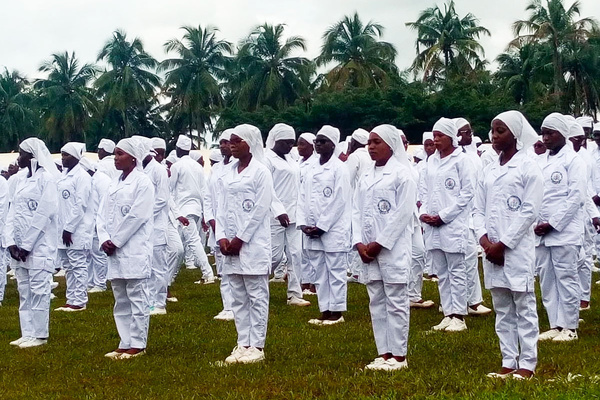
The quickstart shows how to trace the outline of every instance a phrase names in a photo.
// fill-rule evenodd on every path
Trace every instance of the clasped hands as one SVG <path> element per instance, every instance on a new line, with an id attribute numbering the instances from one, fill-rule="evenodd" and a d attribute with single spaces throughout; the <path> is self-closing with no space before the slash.
<path id="1" fill-rule="evenodd" d="M 243 241 L 237 237 L 235 237 L 230 241 L 225 238 L 218 241 L 221 253 L 228 256 L 235 256 L 239 255 L 241 248 L 243 244 Z"/>

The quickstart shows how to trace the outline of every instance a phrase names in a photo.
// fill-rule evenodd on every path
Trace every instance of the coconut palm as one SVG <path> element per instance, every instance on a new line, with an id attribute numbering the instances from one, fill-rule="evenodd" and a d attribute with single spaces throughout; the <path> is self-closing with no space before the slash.
<path id="1" fill-rule="evenodd" d="M 164 93 L 171 97 L 171 101 L 163 107 L 168 113 L 168 118 L 176 133 L 186 131 L 190 133 L 195 130 L 201 133 L 212 129 L 212 119 L 219 108 L 223 106 L 223 100 L 219 80 L 225 77 L 225 64 L 227 60 L 227 54 L 231 54 L 232 50 L 231 43 L 217 38 L 217 29 L 209 26 L 205 28 L 201 26 L 195 27 L 186 26 L 181 28 L 185 31 L 182 40 L 172 39 L 164 44 L 166 52 L 176 52 L 179 57 L 167 59 L 160 63 L 158 70 L 165 71 Z"/>
<path id="2" fill-rule="evenodd" d="M 33 98 L 28 90 L 28 80 L 17 71 L 9 72 L 7 68 L 0 75 L 0 151 L 11 151 L 17 148 L 18 143 L 29 135 L 33 134 L 37 125 L 37 115 L 33 107 Z"/>
<path id="3" fill-rule="evenodd" d="M 484 51 L 478 40 L 482 35 L 491 35 L 485 27 L 479 25 L 476 17 L 470 13 L 461 18 L 456 12 L 453 0 L 444 5 L 444 12 L 437 6 L 426 9 L 420 13 L 417 21 L 406 23 L 407 26 L 417 31 L 416 49 L 417 55 L 411 67 L 412 72 L 423 74 L 423 80 L 428 81 L 434 77 L 438 79 L 454 74 L 460 74 L 484 67 L 481 60 L 484 56 Z"/>
<path id="4" fill-rule="evenodd" d="M 39 91 L 39 102 L 42 113 L 42 124 L 47 142 L 52 148 L 69 141 L 86 141 L 86 130 L 92 113 L 96 112 L 96 101 L 95 96 L 89 85 L 98 71 L 97 67 L 91 64 L 85 64 L 80 67 L 79 62 L 74 53 L 65 52 L 58 54 L 54 54 L 39 67 L 39 71 L 47 73 L 47 78 L 35 80 L 34 88 Z"/>
<path id="5" fill-rule="evenodd" d="M 596 115 L 600 107 L 600 35 L 596 34 L 590 40 L 582 42 L 572 41 L 565 45 L 562 55 L 566 81 L 565 93 L 570 102 L 570 111 L 575 115 Z"/>
<path id="6" fill-rule="evenodd" d="M 392 44 L 379 40 L 383 33 L 384 29 L 382 25 L 371 21 L 365 24 L 361 20 L 359 14 L 355 13 L 351 16 L 347 16 L 327 29 L 323 36 L 323 43 L 320 54 L 316 60 L 317 66 L 323 66 L 333 62 L 337 64 L 324 76 L 324 84 L 326 88 L 335 89 L 341 89 L 347 87 L 360 87 L 364 88 L 379 87 L 398 76 L 398 70 L 395 64 L 396 50 Z"/>

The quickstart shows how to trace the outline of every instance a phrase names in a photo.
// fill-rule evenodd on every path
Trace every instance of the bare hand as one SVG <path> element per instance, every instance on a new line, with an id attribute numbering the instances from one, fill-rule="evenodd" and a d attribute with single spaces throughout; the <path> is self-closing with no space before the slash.
<path id="1" fill-rule="evenodd" d="M 182 225 L 186 227 L 189 226 L 189 221 L 186 217 L 180 216 L 181 217 L 177 217 L 177 219 Z"/>
<path id="2" fill-rule="evenodd" d="M 243 244 L 242 240 L 236 237 L 234 237 L 231 241 L 229 245 L 229 249 L 228 250 L 230 255 L 239 255 L 241 249 Z"/>
<path id="3" fill-rule="evenodd" d="M 17 261 L 21 261 L 20 256 L 20 249 L 15 245 L 13 245 L 8 247 L 9 252 L 12 258 Z"/>
<path id="4" fill-rule="evenodd" d="M 283 214 L 276 217 L 279 221 L 282 227 L 288 227 L 290 224 L 290 220 L 287 214 Z"/>
<path id="5" fill-rule="evenodd" d="M 383 248 L 379 243 L 375 242 L 372 242 L 367 245 L 367 255 L 373 258 L 376 258 L 379 254 Z"/>
<path id="6" fill-rule="evenodd" d="M 62 237 L 63 244 L 67 247 L 70 247 L 71 244 L 73 244 L 72 237 L 72 233 L 69 232 L 65 230 L 63 230 Z"/>
<path id="7" fill-rule="evenodd" d="M 367 245 L 363 244 L 364 243 L 360 243 L 356 245 L 356 246 L 358 253 L 363 263 L 368 264 L 372 262 L 375 258 L 368 255 L 367 252 Z"/>
<path id="8" fill-rule="evenodd" d="M 596 195 L 592 197 L 592 199 L 594 202 L 596 206 L 600 206 L 600 196 Z"/>
<path id="9" fill-rule="evenodd" d="M 112 256 L 115 252 L 117 248 L 112 241 L 108 240 L 101 245 L 102 252 L 103 250 L 108 256 Z"/>
<path id="10" fill-rule="evenodd" d="M 229 253 L 229 249 L 230 243 L 228 239 L 225 238 L 218 241 L 221 253 L 224 255 L 230 255 Z"/>
<path id="11" fill-rule="evenodd" d="M 205 222 L 203 218 L 201 221 L 201 225 L 202 229 L 204 232 L 208 232 L 209 228 L 209 227 Z"/>
<path id="12" fill-rule="evenodd" d="M 596 217 L 595 217 L 593 218 L 592 219 L 592 223 L 597 233 L 600 233 L 600 218 Z"/>
<path id="13" fill-rule="evenodd" d="M 209 224 L 213 231 L 214 232 L 216 232 L 216 223 L 214 219 L 212 219 L 208 221 Z"/>
<path id="14" fill-rule="evenodd" d="M 538 236 L 543 236 L 547 234 L 553 230 L 554 229 L 549 223 L 545 222 L 538 224 L 534 229 L 535 234 Z"/>

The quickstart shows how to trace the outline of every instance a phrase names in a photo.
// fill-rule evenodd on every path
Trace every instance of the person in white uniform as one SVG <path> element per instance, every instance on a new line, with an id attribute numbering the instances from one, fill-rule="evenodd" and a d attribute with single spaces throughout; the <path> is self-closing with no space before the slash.
<path id="1" fill-rule="evenodd" d="M 419 212 L 421 221 L 424 225 L 424 240 L 426 248 L 430 252 L 435 269 L 439 277 L 438 287 L 444 318 L 440 323 L 432 328 L 435 330 L 454 332 L 463 331 L 467 329 L 464 317 L 467 313 L 467 274 L 465 262 L 470 237 L 469 222 L 474 195 L 475 175 L 471 163 L 458 145 L 457 129 L 453 120 L 442 118 L 435 123 L 432 129 L 437 152 L 428 159 L 421 188 L 422 192 L 419 197 L 422 203 Z"/>
<path id="2" fill-rule="evenodd" d="M 396 128 L 391 125 L 379 125 L 371 131 L 368 143 L 369 154 L 375 162 L 360 178 L 354 193 L 352 220 L 352 243 L 356 248 L 364 266 L 361 278 L 365 281 L 370 300 L 369 307 L 378 355 L 365 369 L 393 371 L 408 367 L 405 355 L 407 355 L 410 309 L 409 305 L 408 284 L 412 260 L 412 242 L 417 185 L 412 173 L 400 134 Z"/>
<path id="3" fill-rule="evenodd" d="M 223 273 L 228 275 L 233 297 L 232 307 L 237 333 L 237 344 L 230 355 L 225 359 L 225 363 L 253 363 L 263 361 L 268 320 L 269 300 L 269 285 L 268 281 L 271 263 L 270 207 L 272 203 L 273 185 L 271 175 L 263 163 L 263 146 L 261 133 L 256 127 L 249 125 L 240 125 L 235 127 L 230 138 L 231 153 L 237 160 L 232 162 L 223 178 L 223 202 L 218 203 L 216 221 L 216 237 L 221 251 L 225 257 Z"/>
<path id="4" fill-rule="evenodd" d="M 211 173 L 208 180 L 208 185 L 207 198 L 205 202 L 205 218 L 211 229 L 211 234 L 215 243 L 211 244 L 214 250 L 217 273 L 221 278 L 220 285 L 220 289 L 223 306 L 223 310 L 213 318 L 217 320 L 233 321 L 234 317 L 232 309 L 233 297 L 228 275 L 223 273 L 225 256 L 221 252 L 215 237 L 216 231 L 216 218 L 217 210 L 222 206 L 224 186 L 223 179 L 229 171 L 229 165 L 232 161 L 231 155 L 230 140 L 233 129 L 226 129 L 222 133 L 219 139 L 219 151 L 222 157 L 222 161 L 211 166 Z"/>
<path id="5" fill-rule="evenodd" d="M 108 255 L 108 278 L 111 282 L 115 302 L 113 313 L 120 341 L 117 349 L 104 355 L 112 359 L 127 359 L 144 355 L 147 344 L 150 317 L 149 286 L 153 249 L 153 231 L 154 187 L 150 179 L 143 171 L 143 161 L 147 154 L 147 147 L 137 138 L 129 138 L 120 140 L 115 149 L 115 167 L 122 172 L 120 177 L 112 181 L 108 191 L 101 204 L 97 220 L 98 235 L 102 250 Z"/>
<path id="6" fill-rule="evenodd" d="M 104 172 L 96 171 L 97 165 L 95 165 L 88 159 L 83 156 L 79 163 L 90 175 L 92 180 L 91 191 L 85 213 L 84 220 L 84 224 L 92 229 L 92 238 L 90 254 L 88 265 L 88 294 L 102 292 L 106 291 L 106 276 L 108 265 L 108 260 L 106 254 L 101 250 L 96 227 L 96 222 L 98 210 L 101 200 L 107 192 L 111 182 L 111 179 Z"/>
<path id="7" fill-rule="evenodd" d="M 301 234 L 296 227 L 296 212 L 298 196 L 298 188 L 300 180 L 300 170 L 298 164 L 290 157 L 289 153 L 296 141 L 295 131 L 291 126 L 280 123 L 273 126 L 267 137 L 265 154 L 263 162 L 271 174 L 274 188 L 274 195 L 283 206 L 285 213 L 271 219 L 271 237 L 272 259 L 271 266 L 273 270 L 283 261 L 284 252 L 287 260 L 287 304 L 297 306 L 309 306 L 310 302 L 302 298 L 302 290 L 300 285 L 301 269 L 301 245 L 302 241 Z"/>
<path id="8" fill-rule="evenodd" d="M 313 162 L 318 159 L 318 155 L 314 152 L 314 141 L 316 137 L 313 133 L 305 132 L 300 135 L 297 142 L 297 148 L 300 157 L 298 161 L 300 172 L 300 185 L 303 181 L 308 169 L 310 169 Z M 309 239 L 304 235 L 302 235 L 301 281 L 301 287 L 303 290 L 303 295 L 316 295 L 316 288 L 314 284 L 315 280 L 315 273 L 308 260 L 308 251 L 303 242 Z"/>
<path id="9" fill-rule="evenodd" d="M 6 283 L 6 268 L 9 262 L 8 254 L 7 252 L 5 243 L 6 241 L 3 237 L 3 231 L 0 227 L 0 306 L 4 298 Z M 0 180 L 0 226 L 5 226 L 9 205 L 9 195 L 7 179 L 3 177 Z"/>
<path id="10" fill-rule="evenodd" d="M 57 185 L 59 196 L 59 212 L 58 217 L 59 237 L 58 256 L 61 267 L 65 270 L 66 282 L 66 304 L 54 311 L 77 312 L 85 310 L 88 300 L 87 288 L 88 282 L 88 260 L 92 239 L 93 220 L 84 218 L 89 202 L 92 184 L 92 178 L 79 163 L 85 151 L 85 143 L 70 142 L 61 148 L 63 171 Z"/>
<path id="11" fill-rule="evenodd" d="M 114 162 L 114 154 L 115 144 L 111 139 L 102 138 L 98 145 L 98 149 L 97 153 L 99 161 L 98 163 L 97 170 L 104 173 L 112 179 L 120 176 L 120 172 L 116 168 Z"/>
<path id="12" fill-rule="evenodd" d="M 530 378 L 534 373 L 537 363 L 537 343 L 539 333 L 535 291 L 535 238 L 533 226 L 542 203 L 543 185 L 542 173 L 537 164 L 527 153 L 537 138 L 537 133 L 519 111 L 507 111 L 495 117 L 492 123 L 492 138 L 495 148 L 500 151 L 499 159 L 485 167 L 478 180 L 474 210 L 474 220 L 476 235 L 485 253 L 483 261 L 485 287 L 491 291 L 496 317 L 495 329 L 498 336 L 502 355 L 502 368 L 498 371 L 487 375 L 493 378 Z"/>
<path id="13" fill-rule="evenodd" d="M 189 156 L 192 143 L 189 137 L 180 135 L 177 141 L 176 150 L 179 159 L 171 166 L 170 189 L 180 213 L 186 218 L 189 223 L 181 227 L 181 237 L 185 250 L 186 267 L 193 270 L 197 265 L 201 268 L 205 284 L 214 283 L 214 274 L 210 265 L 198 230 L 203 217 L 203 202 L 207 188 L 202 166 Z"/>
<path id="14" fill-rule="evenodd" d="M 60 175 L 44 142 L 36 138 L 28 138 L 19 145 L 18 166 L 26 171 L 26 175 L 16 183 L 4 229 L 3 240 L 13 260 L 20 302 L 19 309 L 19 316 L 21 328 L 21 337 L 9 344 L 23 348 L 34 347 L 46 344 L 49 336 L 49 313 L 52 275 L 58 247 L 57 223 L 58 213 L 58 195 L 56 181 Z"/>
<path id="15" fill-rule="evenodd" d="M 427 160 L 434 154 L 436 150 L 432 132 L 424 132 L 422 138 L 423 150 L 425 154 L 423 161 L 416 165 L 419 178 L 417 196 L 417 207 L 420 209 L 422 202 L 419 196 L 424 192 L 420 189 L 424 184 L 425 169 L 427 165 Z M 425 250 L 425 266 L 423 271 L 425 280 L 437 282 L 438 278 L 433 268 L 431 254 Z M 422 225 L 419 219 L 419 229 L 421 229 L 421 236 L 422 234 Z M 421 238 L 423 245 L 424 246 L 423 238 Z"/>
<path id="16" fill-rule="evenodd" d="M 543 303 L 548 315 L 550 330 L 539 335 L 539 340 L 551 340 L 560 342 L 576 340 L 581 292 L 577 270 L 577 260 L 583 240 L 584 224 L 584 209 L 586 193 L 586 167 L 583 159 L 576 154 L 571 145 L 566 143 L 571 129 L 568 121 L 560 113 L 552 113 L 545 118 L 542 124 L 541 131 L 544 143 L 549 150 L 541 161 L 544 183 L 543 200 L 534 231 L 538 238 L 536 250 L 536 262 L 539 269 L 540 283 Z"/>
<path id="17" fill-rule="evenodd" d="M 331 325 L 344 322 L 343 314 L 347 306 L 347 277 L 346 272 L 347 254 L 350 249 L 351 221 L 351 185 L 349 179 L 348 169 L 340 159 L 333 155 L 340 136 L 339 130 L 326 124 L 318 131 L 315 141 L 315 149 L 320 157 L 311 164 L 300 186 L 296 222 L 306 237 L 303 243 L 307 251 L 307 259 L 315 273 L 315 283 L 321 317 L 309 320 L 310 325 Z"/>

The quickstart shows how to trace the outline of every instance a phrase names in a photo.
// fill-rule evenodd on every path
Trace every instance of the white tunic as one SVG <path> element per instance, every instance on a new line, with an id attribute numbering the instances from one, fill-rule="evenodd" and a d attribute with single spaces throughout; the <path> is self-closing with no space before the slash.
<path id="1" fill-rule="evenodd" d="M 270 172 L 272 176 L 273 184 L 275 195 L 285 210 L 290 220 L 290 223 L 295 223 L 296 219 L 296 211 L 298 195 L 298 188 L 300 180 L 300 169 L 297 163 L 289 155 L 284 159 L 280 157 L 272 150 L 266 150 L 263 162 Z M 280 223 L 277 221 L 272 221 L 272 223 Z M 278 212 L 274 210 L 274 215 Z"/>
<path id="2" fill-rule="evenodd" d="M 97 171 L 92 178 L 92 182 L 91 191 L 83 222 L 88 226 L 92 227 L 92 240 L 94 234 L 97 235 L 96 226 L 96 220 L 100 204 L 103 198 L 107 193 L 112 180 L 105 173 Z"/>
<path id="3" fill-rule="evenodd" d="M 154 246 L 166 245 L 167 241 L 167 227 L 169 215 L 169 210 L 168 203 L 170 195 L 169 187 L 168 174 L 165 168 L 152 158 L 143 170 L 153 183 L 154 189 L 154 207 L 153 211 L 154 229 L 152 234 Z"/>
<path id="4" fill-rule="evenodd" d="M 154 192 L 153 184 L 143 172 L 136 169 L 131 172 L 124 181 L 119 178 L 113 180 L 106 195 L 101 203 L 97 219 L 97 231 L 100 245 L 110 239 L 117 248 L 115 254 L 108 258 L 108 270 L 107 279 L 142 279 L 150 277 L 150 269 L 153 246 L 152 238 L 153 226 Z"/>
<path id="5" fill-rule="evenodd" d="M 66 245 L 62 242 L 62 232 L 65 231 L 72 233 L 72 243 L 68 248 L 77 250 L 86 249 L 90 249 L 92 238 L 93 221 L 84 219 L 85 212 L 89 204 L 89 200 L 91 191 L 91 177 L 81 165 L 77 164 L 70 171 L 65 168 L 57 183 L 59 198 L 58 231 L 59 239 L 59 249 L 67 249 Z"/>
<path id="6" fill-rule="evenodd" d="M 187 155 L 186 155 L 171 166 L 170 188 L 176 204 L 182 216 L 194 215 L 192 216 L 202 217 L 203 213 L 203 201 L 206 189 L 206 183 L 202 166 Z"/>
<path id="7" fill-rule="evenodd" d="M 0 180 L 0 226 L 5 226 L 7 217 L 9 204 L 9 200 L 8 183 L 6 179 L 2 178 Z M 3 238 L 3 229 L 0 229 L 0 248 L 6 248 L 5 244 L 5 240 Z M 5 262 L 1 254 L 0 256 L 0 262 Z"/>
<path id="8" fill-rule="evenodd" d="M 361 147 L 349 155 L 345 163 L 348 169 L 349 173 L 349 178 L 353 189 L 355 188 L 360 178 L 366 171 L 366 170 L 374 165 L 374 163 L 365 147 Z"/>
<path id="9" fill-rule="evenodd" d="M 104 173 L 112 179 L 114 179 L 120 176 L 121 172 L 116 169 L 114 162 L 115 157 L 112 155 L 106 157 L 101 160 L 99 160 L 98 164 L 97 171 Z"/>
<path id="10" fill-rule="evenodd" d="M 487 289 L 504 288 L 519 292 L 534 291 L 535 251 L 535 236 L 533 229 L 542 201 L 543 189 L 543 180 L 541 171 L 536 162 L 523 151 L 519 151 L 502 167 L 498 160 L 485 167 L 479 179 L 475 198 L 474 221 L 477 240 L 487 234 L 492 243 L 502 242 L 507 247 L 504 254 L 505 266 L 495 265 L 485 259 L 483 260 L 485 285 Z"/>

